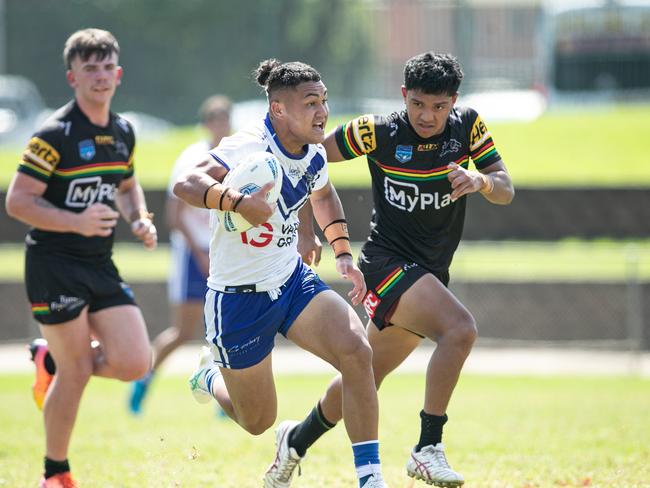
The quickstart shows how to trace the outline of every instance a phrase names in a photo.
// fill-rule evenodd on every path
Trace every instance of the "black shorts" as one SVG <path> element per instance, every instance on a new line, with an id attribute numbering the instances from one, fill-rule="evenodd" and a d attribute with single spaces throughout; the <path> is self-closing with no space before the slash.
<path id="1" fill-rule="evenodd" d="M 449 274 L 447 270 L 443 272 L 434 272 L 424 268 L 419 265 L 400 256 L 374 256 L 363 254 L 359 260 L 359 268 L 364 274 L 367 290 L 363 303 L 364 308 L 369 317 L 379 330 L 391 325 L 391 318 L 400 298 L 419 278 L 428 273 L 432 274 L 447 287 L 449 280 Z"/>
<path id="2" fill-rule="evenodd" d="M 97 262 L 93 262 L 57 255 L 46 255 L 41 251 L 37 252 L 28 248 L 25 261 L 25 279 L 28 297 L 34 318 L 42 324 L 57 324 L 75 319 L 81 312 L 85 306 L 89 306 L 89 312 L 95 312 L 110 307 L 122 305 L 135 305 L 133 294 L 129 286 L 123 282 L 111 259 L 104 259 Z"/>

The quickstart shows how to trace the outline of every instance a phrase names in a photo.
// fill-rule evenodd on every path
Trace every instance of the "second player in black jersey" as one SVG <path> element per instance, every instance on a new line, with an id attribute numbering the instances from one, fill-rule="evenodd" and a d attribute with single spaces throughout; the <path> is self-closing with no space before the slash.
<path id="1" fill-rule="evenodd" d="M 111 33 L 97 29 L 84 29 L 69 36 L 63 52 L 67 81 L 74 92 L 74 100 L 56 112 L 30 140 L 7 194 L 6 208 L 9 215 L 33 227 L 26 240 L 25 283 L 34 318 L 38 320 L 43 338 L 32 344 L 32 358 L 36 366 L 36 378 L 32 390 L 37 406 L 43 409 L 46 441 L 44 472 L 40 487 L 75 487 L 67 454 L 82 395 L 91 375 L 130 381 L 145 375 L 151 363 L 151 353 L 145 322 L 128 286 L 122 280 L 111 258 L 114 228 L 121 213 L 130 224 L 132 232 L 149 249 L 155 248 L 157 241 L 156 229 L 147 210 L 142 189 L 134 176 L 132 159 L 135 140 L 130 123 L 110 111 L 111 100 L 122 77 L 122 68 L 118 65 L 119 45 Z"/>
<path id="2" fill-rule="evenodd" d="M 24 153 L 18 171 L 47 185 L 42 197 L 56 207 L 77 214 L 97 202 L 117 211 L 116 194 L 122 181 L 133 177 L 133 156 L 135 137 L 130 123 L 119 115 L 109 112 L 109 120 L 106 126 L 95 125 L 80 108 L 77 101 L 73 100 L 53 114 L 44 125 L 30 140 Z M 85 235 L 75 232 L 57 232 L 35 227 L 30 230 L 28 241 L 31 247 L 43 249 L 50 253 L 61 253 L 73 256 L 86 256 L 96 258 L 110 258 L 113 241 L 113 231 L 108 235 Z"/>
<path id="3" fill-rule="evenodd" d="M 421 137 L 411 124 L 406 110 L 386 116 L 364 115 L 337 128 L 335 132 L 336 146 L 345 160 L 367 155 L 369 169 L 371 174 L 374 206 L 371 224 L 371 233 L 363 252 L 369 255 L 398 254 L 409 258 L 432 271 L 443 272 L 447 270 L 460 240 L 464 222 L 466 198 L 452 198 L 453 189 L 448 176 L 453 170 L 450 164 L 467 169 L 471 160 L 477 169 L 482 170 L 501 160 L 491 137 L 479 115 L 472 108 L 454 107 L 449 113 L 443 132 L 429 137 Z"/>
<path id="4" fill-rule="evenodd" d="M 442 441 L 442 430 L 447 418 L 446 411 L 461 370 L 477 335 L 475 320 L 470 313 L 447 288 L 449 277 L 448 270 L 462 234 L 467 194 L 479 192 L 492 203 L 509 204 L 514 195 L 512 182 L 484 123 L 474 109 L 455 106 L 463 74 L 456 59 L 451 55 L 425 53 L 409 59 L 405 66 L 402 92 L 406 110 L 386 116 L 364 115 L 338 127 L 327 136 L 324 143 L 330 163 L 366 155 L 372 179 L 374 206 L 370 234 L 360 257 L 359 268 L 363 271 L 368 291 L 363 305 L 371 320 L 366 328 L 373 351 L 373 366 L 377 387 L 388 374 L 402 363 L 425 337 L 438 343 L 427 368 L 425 396 L 420 416 L 421 425 L 420 438 L 407 460 L 407 475 L 438 486 L 454 487 L 464 484 L 464 478 L 447 464 Z M 312 420 L 313 414 L 295 428 L 310 446 L 333 424 L 341 418 L 341 380 L 338 376 L 316 408 L 320 423 Z M 476 169 L 470 169 L 470 160 Z"/>

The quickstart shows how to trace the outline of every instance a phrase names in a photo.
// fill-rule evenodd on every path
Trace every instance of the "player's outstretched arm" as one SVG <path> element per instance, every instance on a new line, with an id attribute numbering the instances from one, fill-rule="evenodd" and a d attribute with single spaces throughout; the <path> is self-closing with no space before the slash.
<path id="1" fill-rule="evenodd" d="M 316 220 L 332 248 L 336 259 L 336 269 L 344 279 L 352 281 L 354 287 L 348 294 L 353 305 L 359 305 L 366 293 L 365 281 L 361 272 L 354 263 L 350 244 L 349 235 L 341 202 L 333 186 L 329 181 L 324 187 L 312 193 L 310 198 Z"/>

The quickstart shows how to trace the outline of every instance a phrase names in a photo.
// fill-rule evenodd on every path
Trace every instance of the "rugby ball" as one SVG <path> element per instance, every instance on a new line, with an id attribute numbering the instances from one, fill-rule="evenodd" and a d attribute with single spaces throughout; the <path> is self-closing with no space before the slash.
<path id="1" fill-rule="evenodd" d="M 273 182 L 274 186 L 266 195 L 267 203 L 276 202 L 279 197 L 282 185 L 282 168 L 276 157 L 270 153 L 261 151 L 252 153 L 245 158 L 241 163 L 228 172 L 223 181 L 224 185 L 231 187 L 244 194 L 251 194 L 260 190 L 266 183 Z M 229 232 L 243 232 L 253 227 L 240 213 L 229 211 L 221 211 L 219 216 L 225 230 Z"/>

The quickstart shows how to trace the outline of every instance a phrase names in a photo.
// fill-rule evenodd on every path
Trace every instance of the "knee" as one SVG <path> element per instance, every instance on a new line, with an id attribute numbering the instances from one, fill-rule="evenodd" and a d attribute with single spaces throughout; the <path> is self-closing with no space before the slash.
<path id="1" fill-rule="evenodd" d="M 133 381 L 143 377 L 151 368 L 151 354 L 144 354 L 137 357 L 131 357 L 127 360 L 123 361 L 116 365 L 115 378 L 122 381 Z"/>
<path id="2" fill-rule="evenodd" d="M 447 342 L 450 342 L 457 346 L 469 351 L 472 347 L 478 337 L 478 333 L 475 319 L 470 313 L 466 311 L 458 317 L 453 326 L 448 331 L 445 338 Z"/>
<path id="3" fill-rule="evenodd" d="M 255 419 L 242 419 L 239 423 L 242 428 L 251 434 L 255 436 L 261 435 L 274 425 L 275 419 L 270 416 L 265 416 Z"/>
<path id="4" fill-rule="evenodd" d="M 372 364 L 372 350 L 365 335 L 356 334 L 352 334 L 349 340 L 344 341 L 344 345 L 339 352 L 339 365 L 338 369 L 341 371 L 347 366 L 358 368 L 369 368 Z"/>
<path id="5" fill-rule="evenodd" d="M 57 363 L 57 381 L 76 385 L 82 388 L 85 387 L 93 373 L 93 363 L 91 357 L 70 361 L 61 361 Z"/>

